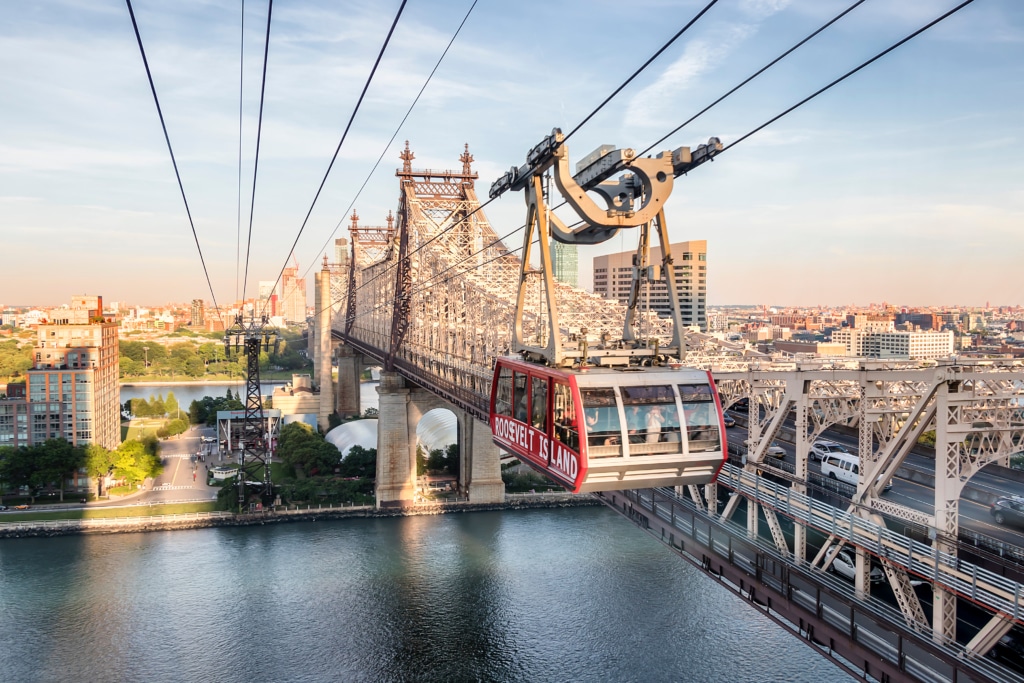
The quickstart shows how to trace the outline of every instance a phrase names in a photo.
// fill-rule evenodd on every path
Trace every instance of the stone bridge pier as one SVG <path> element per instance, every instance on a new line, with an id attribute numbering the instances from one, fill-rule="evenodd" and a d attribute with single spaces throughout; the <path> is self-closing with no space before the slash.
<path id="1" fill-rule="evenodd" d="M 416 458 L 416 429 L 422 416 L 431 410 L 439 408 L 448 409 L 455 413 L 458 421 L 458 441 L 460 457 L 459 487 L 461 495 L 467 495 L 471 503 L 487 503 L 504 502 L 504 486 L 501 479 L 498 450 L 492 441 L 489 427 L 464 411 L 449 404 L 434 394 L 423 389 L 407 386 L 404 379 L 396 372 L 382 372 L 378 388 L 379 402 L 376 491 L 378 508 L 410 506 L 415 503 L 417 491 Z"/>

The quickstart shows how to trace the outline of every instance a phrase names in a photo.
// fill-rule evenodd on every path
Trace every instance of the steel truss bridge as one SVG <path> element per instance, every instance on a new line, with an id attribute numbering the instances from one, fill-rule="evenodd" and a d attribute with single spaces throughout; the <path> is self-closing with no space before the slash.
<path id="1" fill-rule="evenodd" d="M 850 672 L 876 680 L 978 681 L 1020 680 L 982 656 L 1015 626 L 1024 625 L 1024 573 L 981 566 L 958 558 L 959 498 L 969 479 L 989 464 L 1004 464 L 1024 447 L 1024 367 L 1011 361 L 929 362 L 772 358 L 697 332 L 687 332 L 681 362 L 713 370 L 725 407 L 746 398 L 749 420 L 744 462 L 726 466 L 717 484 L 681 491 L 626 491 L 601 494 L 608 504 L 651 531 L 707 572 L 722 579 L 781 624 L 787 624 Z M 347 263 L 323 265 L 330 282 L 331 302 L 318 301 L 317 310 L 330 315 L 331 338 L 486 423 L 494 358 L 510 351 L 520 281 L 526 296 L 522 336 L 543 345 L 549 327 L 541 284 L 534 287 L 514 245 L 495 231 L 480 208 L 468 146 L 460 157 L 462 171 L 412 169 L 414 156 L 406 142 L 400 171 L 397 213 L 382 226 L 366 227 L 354 213 L 350 230 L 352 251 Z M 814 440 L 839 425 L 856 431 L 861 465 L 858 484 L 843 503 L 822 501 L 809 482 L 809 452 Z M 558 282 L 560 341 L 589 340 L 596 349 L 621 338 L 625 306 Z M 888 500 L 883 491 L 924 433 L 935 433 L 934 505 L 925 512 Z M 957 606 L 966 602 L 984 610 L 987 622 L 968 639 L 957 637 Z M 793 437 L 796 466 L 786 470 L 766 456 L 767 448 L 783 429 Z M 824 572 L 844 546 L 856 556 L 856 580 L 851 586 Z M 881 565 L 897 606 L 879 605 L 870 581 L 872 561 Z M 651 339 L 666 330 L 665 322 L 647 314 L 641 321 Z M 921 580 L 931 584 L 931 601 L 924 604 L 914 588 Z M 894 530 L 918 529 L 916 538 Z"/>

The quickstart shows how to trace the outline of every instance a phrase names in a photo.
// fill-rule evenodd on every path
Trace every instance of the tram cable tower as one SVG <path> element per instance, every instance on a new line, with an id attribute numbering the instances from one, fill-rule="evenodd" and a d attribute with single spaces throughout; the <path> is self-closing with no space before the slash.
<path id="1" fill-rule="evenodd" d="M 269 504 L 274 498 L 270 465 L 272 453 L 269 442 L 270 437 L 263 409 L 260 387 L 259 361 L 261 351 L 276 352 L 279 341 L 275 332 L 266 329 L 270 319 L 265 314 L 258 319 L 252 314 L 247 322 L 243 314 L 239 314 L 230 328 L 226 331 L 224 339 L 226 358 L 243 352 L 247 359 L 245 413 L 242 436 L 239 441 L 240 447 L 238 483 L 238 507 L 244 511 L 250 502 L 248 497 L 258 497 L 263 504 Z"/>

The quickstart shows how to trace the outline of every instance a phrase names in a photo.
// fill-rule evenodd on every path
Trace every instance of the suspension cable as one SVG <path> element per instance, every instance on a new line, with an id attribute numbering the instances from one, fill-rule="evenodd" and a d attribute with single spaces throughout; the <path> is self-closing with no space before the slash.
<path id="1" fill-rule="evenodd" d="M 708 11 L 719 1 L 712 0 L 658 50 L 637 69 L 563 138 L 562 145 L 595 115 L 666 50 Z M 469 213 L 464 217 L 446 228 L 408 255 L 411 256 L 438 239 L 445 233 L 459 226 L 480 210 L 481 210 L 499 197 L 495 196 Z M 370 280 L 362 284 L 358 289 L 387 274 L 390 268 L 383 271 Z M 341 220 L 335 229 L 335 233 L 341 224 Z"/>
<path id="2" fill-rule="evenodd" d="M 637 155 L 641 157 L 647 154 L 654 148 L 733 94 L 822 32 L 867 0 L 858 0 L 810 34 L 745 79 L 678 126 L 647 147 Z"/>
<path id="3" fill-rule="evenodd" d="M 461 31 L 479 0 L 473 0 L 469 9 L 454 33 L 451 39 L 434 66 L 388 142 L 350 203 L 344 212 L 342 217 L 319 251 L 325 251 L 330 242 L 346 219 L 350 211 L 377 169 L 383 158 L 401 130 L 434 75 Z M 315 256 L 303 274 L 304 278 L 315 263 Z"/>
<path id="4" fill-rule="evenodd" d="M 238 127 L 239 131 L 238 144 L 237 202 L 236 211 L 236 257 L 235 300 L 239 301 L 240 251 L 241 205 L 242 159 L 243 125 L 244 45 L 244 30 L 245 0 L 241 0 L 240 44 L 239 79 L 239 102 Z"/>
<path id="5" fill-rule="evenodd" d="M 244 276 L 242 282 L 242 301 L 244 301 L 247 287 L 247 277 L 250 254 L 257 180 L 258 165 L 260 148 L 263 112 L 264 108 L 266 79 L 268 60 L 273 0 L 268 0 L 268 10 L 262 75 L 256 145 L 253 174 L 249 223 Z"/>
<path id="6" fill-rule="evenodd" d="M 719 154 L 728 150 L 818 96 L 904 44 L 962 9 L 975 0 L 965 0 L 965 1 L 890 46 L 813 93 L 750 131 L 736 140 L 723 147 Z"/>
<path id="7" fill-rule="evenodd" d="M 563 138 L 562 145 L 592 118 L 622 90 L 630 83 L 666 50 L 709 10 L 719 1 L 712 0 L 700 11 L 632 74 L 607 97 L 589 114 Z"/>
<path id="8" fill-rule="evenodd" d="M 819 95 L 823 93 L 887 54 L 929 29 L 951 16 L 973 2 L 975 0 L 966 0 L 937 18 L 908 35 L 846 73 L 792 106 L 758 126 L 723 148 L 722 152 L 731 148 L 805 104 Z M 486 247 L 475 252 L 461 261 L 446 269 L 440 273 L 428 279 L 421 288 L 417 288 L 411 291 L 409 295 L 426 288 L 428 283 L 456 266 L 487 248 L 500 241 L 525 228 L 525 225 L 514 230 L 504 237 L 491 243 Z M 500 255 L 483 263 L 474 265 L 450 277 L 455 277 L 463 273 L 487 264 L 500 257 Z M 381 306 L 390 305 L 397 302 L 397 298 L 390 301 L 375 306 L 372 310 L 378 310 Z M 356 288 L 357 290 L 363 286 L 370 283 L 380 275 L 378 275 Z M 504 251 L 502 255 L 514 253 L 520 249 Z M 663 138 L 650 147 L 655 146 L 666 138 Z M 857 3 L 846 11 L 852 9 L 861 3 Z M 359 317 L 366 314 L 357 314 L 358 318 Z M 778 61 L 777 59 L 768 66 Z M 483 208 L 483 204 L 478 208 Z M 799 44 L 807 41 L 806 39 Z"/>
<path id="9" fill-rule="evenodd" d="M 397 12 L 365 83 L 335 151 L 306 215 L 291 246 L 280 271 L 274 284 L 274 290 L 281 279 L 288 262 L 308 222 L 317 201 L 319 197 L 357 114 L 393 34 L 408 0 L 403 0 Z M 264 304 L 261 315 L 265 312 L 269 299 Z"/>
<path id="10" fill-rule="evenodd" d="M 218 319 L 221 319 L 219 307 L 215 296 L 210 277 L 187 200 L 183 184 L 173 151 L 167 128 L 157 94 L 141 36 L 131 2 L 131 0 L 126 0 L 126 2 L 139 48 L 166 142 L 181 195 L 207 283 Z"/>

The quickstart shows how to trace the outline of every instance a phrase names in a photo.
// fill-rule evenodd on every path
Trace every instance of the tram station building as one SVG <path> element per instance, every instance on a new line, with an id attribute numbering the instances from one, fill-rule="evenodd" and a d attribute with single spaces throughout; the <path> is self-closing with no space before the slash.
<path id="1" fill-rule="evenodd" d="M 682 325 L 699 327 L 702 332 L 707 332 L 706 304 L 707 294 L 707 240 L 693 240 L 671 244 L 675 282 L 679 298 Z M 594 257 L 593 264 L 594 292 L 607 299 L 613 299 L 623 304 L 628 304 L 634 270 L 633 261 L 635 250 Z M 671 315 L 667 285 L 661 280 L 641 288 L 640 305 L 664 316 Z M 651 246 L 650 251 L 650 264 L 661 267 L 662 259 L 661 246 Z"/>

